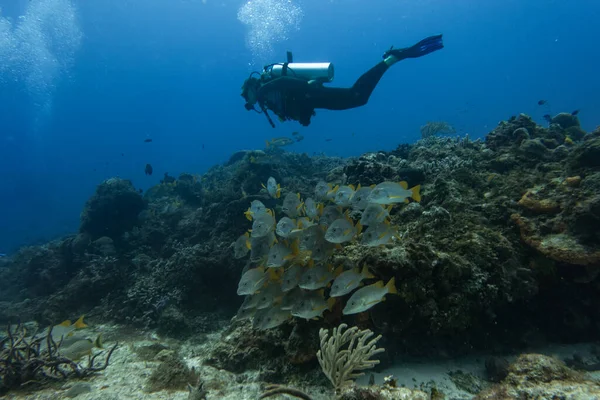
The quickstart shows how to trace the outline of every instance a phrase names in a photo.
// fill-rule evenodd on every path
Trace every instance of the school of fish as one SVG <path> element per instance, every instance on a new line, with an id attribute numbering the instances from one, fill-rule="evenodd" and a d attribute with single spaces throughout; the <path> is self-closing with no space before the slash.
<path id="1" fill-rule="evenodd" d="M 364 286 L 363 281 L 376 279 L 366 266 L 344 270 L 342 266 L 336 266 L 328 262 L 333 253 L 344 244 L 353 242 L 369 247 L 386 245 L 399 239 L 398 228 L 390 224 L 390 213 L 395 204 L 421 200 L 419 185 L 409 189 L 406 182 L 385 182 L 367 187 L 349 185 L 335 186 L 321 180 L 316 186 L 313 197 L 302 198 L 300 193 L 286 193 L 281 204 L 281 216 L 258 200 L 253 200 L 244 215 L 252 224 L 251 229 L 244 233 L 232 244 L 235 258 L 250 257 L 238 285 L 237 295 L 246 296 L 237 314 L 237 319 L 252 319 L 253 328 L 265 330 L 277 327 L 294 317 L 306 319 L 318 319 L 337 302 L 348 296 L 342 311 L 344 315 L 361 313 L 385 300 L 386 294 L 397 294 L 394 277 L 386 283 L 380 280 Z M 281 199 L 283 190 L 272 176 L 262 188 L 271 199 Z M 351 212 L 361 214 L 357 223 L 350 216 Z"/>

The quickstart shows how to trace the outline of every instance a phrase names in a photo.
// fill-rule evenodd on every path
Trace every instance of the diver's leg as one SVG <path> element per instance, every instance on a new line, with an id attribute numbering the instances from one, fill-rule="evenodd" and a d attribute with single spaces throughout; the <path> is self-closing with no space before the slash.
<path id="1" fill-rule="evenodd" d="M 343 110 L 357 107 L 365 105 L 377 84 L 385 72 L 390 67 L 383 61 L 382 61 L 366 72 L 356 81 L 352 87 L 346 88 L 323 87 L 323 86 L 311 88 L 307 96 L 307 100 L 310 104 L 312 108 L 319 108 L 333 110 Z"/>
<path id="2" fill-rule="evenodd" d="M 308 98 L 312 108 L 320 108 L 334 110 L 341 110 L 353 108 L 365 105 L 381 78 L 391 65 L 406 58 L 417 58 L 443 48 L 442 35 L 435 35 L 427 38 L 410 47 L 402 49 L 390 49 L 384 53 L 384 61 L 377 64 L 358 78 L 358 79 L 351 88 L 340 88 L 320 87 L 313 89 L 309 92 Z"/>
<path id="3" fill-rule="evenodd" d="M 392 48 L 384 53 L 384 61 L 389 67 L 397 62 L 407 58 L 417 58 L 428 54 L 443 48 L 443 44 L 442 35 L 435 35 L 424 39 L 412 46 L 407 48 L 397 49 Z"/>

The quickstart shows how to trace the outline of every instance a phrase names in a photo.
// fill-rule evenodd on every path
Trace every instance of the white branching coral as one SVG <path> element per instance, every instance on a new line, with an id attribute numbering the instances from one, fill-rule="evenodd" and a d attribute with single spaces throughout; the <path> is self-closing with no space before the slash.
<path id="1" fill-rule="evenodd" d="M 360 371 L 368 369 L 379 363 L 379 360 L 370 360 L 372 356 L 385 351 L 383 348 L 376 348 L 377 342 L 381 339 L 381 335 L 371 339 L 374 334 L 371 330 L 359 330 L 356 326 L 346 330 L 347 324 L 342 324 L 335 328 L 330 338 L 329 331 L 325 329 L 320 329 L 319 333 L 321 350 L 317 351 L 317 357 L 323 371 L 338 392 L 342 386 L 352 383 L 352 380 L 365 374 Z"/>

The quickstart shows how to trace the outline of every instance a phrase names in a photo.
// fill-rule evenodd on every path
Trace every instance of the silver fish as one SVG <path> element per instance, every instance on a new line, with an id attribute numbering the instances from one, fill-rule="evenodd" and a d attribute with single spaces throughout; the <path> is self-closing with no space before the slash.
<path id="1" fill-rule="evenodd" d="M 396 227 L 391 226 L 385 223 L 380 222 L 376 224 L 370 225 L 368 229 L 364 232 L 361 238 L 361 244 L 366 246 L 373 247 L 387 244 L 388 243 L 399 237 L 399 235 Z"/>
<path id="2" fill-rule="evenodd" d="M 288 217 L 284 217 L 279 220 L 279 221 L 276 226 L 276 232 L 280 237 L 287 238 L 294 229 L 296 229 L 296 222 L 290 218 Z"/>
<path id="3" fill-rule="evenodd" d="M 346 207 L 351 205 L 351 200 L 354 194 L 354 189 L 350 186 L 343 185 L 339 187 L 335 193 L 334 203 L 339 206 Z"/>
<path id="4" fill-rule="evenodd" d="M 306 270 L 302 275 L 298 284 L 300 288 L 308 290 L 314 290 L 326 287 L 335 277 L 336 272 L 341 272 L 339 271 L 335 271 L 330 267 L 324 264 L 320 264 Z"/>
<path id="5" fill-rule="evenodd" d="M 287 321 L 291 318 L 291 314 L 290 310 L 284 310 L 279 307 L 275 306 L 267 309 L 261 310 L 255 314 L 253 321 L 253 328 L 261 330 L 265 330 L 274 328 L 281 325 Z"/>
<path id="6" fill-rule="evenodd" d="M 323 181 L 319 181 L 316 186 L 315 189 L 315 198 L 320 201 L 325 200 L 328 192 L 331 190 L 331 185 Z"/>
<path id="7" fill-rule="evenodd" d="M 361 217 L 360 221 L 361 225 L 366 226 L 382 222 L 390 215 L 391 207 L 386 208 L 379 204 L 371 203 L 364 210 Z"/>
<path id="8" fill-rule="evenodd" d="M 259 262 L 267 257 L 271 247 L 276 240 L 274 232 L 270 232 L 270 233 L 263 237 L 255 238 L 251 238 L 251 250 L 250 261 L 255 262 Z"/>
<path id="9" fill-rule="evenodd" d="M 343 310 L 343 314 L 346 315 L 354 314 L 366 311 L 375 305 L 383 301 L 386 294 L 391 293 L 396 294 L 397 292 L 395 285 L 395 279 L 391 278 L 389 282 L 385 285 L 382 281 L 361 288 L 352 294 Z"/>
<path id="10" fill-rule="evenodd" d="M 249 233 L 246 232 L 239 237 L 233 245 L 234 249 L 234 257 L 237 259 L 245 257 L 251 249 L 251 242 Z"/>
<path id="11" fill-rule="evenodd" d="M 339 218 L 332 223 L 328 228 L 325 234 L 325 239 L 329 242 L 338 244 L 350 241 L 355 235 L 359 234 L 361 229 L 359 224 L 355 227 L 352 222 L 345 218 Z"/>
<path id="12" fill-rule="evenodd" d="M 323 207 L 322 203 L 316 203 L 311 197 L 305 199 L 304 206 L 304 210 L 307 217 L 313 220 L 318 218 L 323 208 Z"/>
<path id="13" fill-rule="evenodd" d="M 284 199 L 282 207 L 282 211 L 290 218 L 294 218 L 298 216 L 302 210 L 303 203 L 301 202 L 299 192 L 298 194 L 288 193 Z"/>
<path id="14" fill-rule="evenodd" d="M 250 206 L 247 211 L 243 212 L 248 220 L 252 221 L 253 218 L 257 216 L 261 215 L 267 212 L 267 208 L 266 207 L 261 201 L 257 200 L 253 200 Z"/>
<path id="15" fill-rule="evenodd" d="M 300 265 L 294 264 L 284 271 L 282 281 L 281 288 L 283 292 L 287 292 L 297 287 L 301 277 L 305 269 Z"/>
<path id="16" fill-rule="evenodd" d="M 102 349 L 102 344 L 101 335 L 97 336 L 96 340 L 86 339 L 82 339 L 75 342 L 65 348 L 60 347 L 59 351 L 62 356 L 74 361 L 76 361 L 86 356 L 91 354 L 93 348 L 96 347 Z"/>
<path id="17" fill-rule="evenodd" d="M 267 260 L 267 268 L 274 268 L 281 267 L 289 261 L 292 257 L 292 250 L 282 243 L 276 244 L 270 249 Z"/>
<path id="18" fill-rule="evenodd" d="M 268 214 L 263 214 L 255 218 L 252 225 L 251 237 L 255 238 L 259 237 L 263 237 L 274 230 L 275 226 L 275 220 L 273 216 L 267 213 Z"/>
<path id="19" fill-rule="evenodd" d="M 243 274 L 238 284 L 237 295 L 250 295 L 258 292 L 267 280 L 268 276 L 265 272 L 264 268 L 260 267 L 256 268 L 250 269 Z"/>
<path id="20" fill-rule="evenodd" d="M 281 188 L 280 186 L 273 177 L 269 177 L 267 181 L 267 186 L 263 185 L 263 188 L 265 188 L 270 196 L 277 199 L 280 198 L 281 194 Z"/>
<path id="21" fill-rule="evenodd" d="M 258 309 L 264 309 L 269 307 L 283 297 L 283 293 L 279 285 L 272 281 L 269 285 L 258 293 L 258 301 L 256 307 Z"/>
<path id="22" fill-rule="evenodd" d="M 368 201 L 368 197 L 372 190 L 372 187 L 362 187 L 357 190 L 352 197 L 351 202 L 351 207 L 356 210 L 363 210 L 367 207 L 369 203 Z"/>
<path id="23" fill-rule="evenodd" d="M 351 292 L 355 289 L 359 287 L 363 279 L 370 279 L 375 277 L 369 272 L 367 267 L 365 266 L 362 271 L 356 268 L 342 272 L 334 281 L 331 287 L 330 297 L 338 297 L 343 296 Z"/>
<path id="24" fill-rule="evenodd" d="M 406 182 L 394 183 L 396 182 L 383 182 L 375 186 L 367 198 L 370 203 L 382 204 L 386 205 L 407 202 L 409 197 L 418 202 L 421 200 L 420 194 L 420 184 L 410 189 L 407 188 Z"/>
<path id="25" fill-rule="evenodd" d="M 328 309 L 331 310 L 336 299 L 331 298 L 326 301 L 322 290 L 320 291 L 310 292 L 306 292 L 304 296 L 295 304 L 291 311 L 292 315 L 300 318 L 309 319 L 315 319 L 322 316 L 324 311 Z"/>
<path id="26" fill-rule="evenodd" d="M 319 224 L 327 226 L 334 222 L 337 219 L 341 218 L 343 214 L 342 213 L 340 209 L 336 206 L 329 205 L 331 206 L 325 206 L 322 212 L 321 216 L 319 220 Z"/>

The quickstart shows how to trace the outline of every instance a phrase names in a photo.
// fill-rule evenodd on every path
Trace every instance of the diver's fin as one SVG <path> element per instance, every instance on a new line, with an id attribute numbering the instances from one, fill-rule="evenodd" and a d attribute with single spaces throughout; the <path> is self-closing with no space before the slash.
<path id="1" fill-rule="evenodd" d="M 441 49 L 444 47 L 441 33 L 440 35 L 431 36 L 424 39 L 412 46 L 407 48 L 397 49 L 389 48 L 391 49 L 385 52 L 383 58 L 385 59 L 390 56 L 394 56 L 398 61 L 407 58 L 417 58 L 428 54 Z"/>

